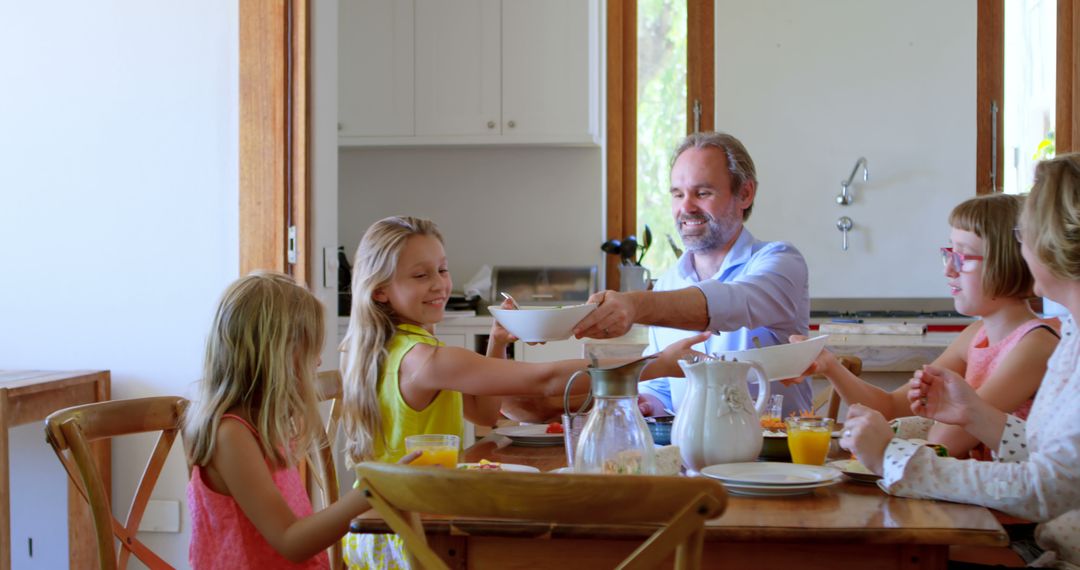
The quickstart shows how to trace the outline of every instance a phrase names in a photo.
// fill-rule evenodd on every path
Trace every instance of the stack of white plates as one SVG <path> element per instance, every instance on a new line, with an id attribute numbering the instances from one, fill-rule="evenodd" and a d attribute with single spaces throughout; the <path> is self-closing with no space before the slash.
<path id="1" fill-rule="evenodd" d="M 546 433 L 547 424 L 526 424 L 528 425 L 509 426 L 501 427 L 494 430 L 495 433 L 504 436 L 509 437 L 514 445 L 534 447 L 553 446 L 563 445 L 564 439 L 564 434 L 558 433 L 554 434 Z"/>
<path id="2" fill-rule="evenodd" d="M 795 495 L 812 492 L 816 489 L 837 484 L 842 480 L 842 473 L 837 469 L 830 467 L 784 463 L 764 462 L 750 462 L 713 465 L 702 469 L 700 474 L 722 481 L 727 489 L 734 494 L 757 496 L 774 496 Z"/>

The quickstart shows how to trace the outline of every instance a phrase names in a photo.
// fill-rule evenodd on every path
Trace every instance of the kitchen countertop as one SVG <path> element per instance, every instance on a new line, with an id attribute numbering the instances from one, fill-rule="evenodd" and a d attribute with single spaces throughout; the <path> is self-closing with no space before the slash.
<path id="1" fill-rule="evenodd" d="M 910 372 L 936 359 L 959 334 L 954 332 L 931 332 L 921 335 L 831 334 L 826 346 L 836 354 L 858 356 L 863 362 L 863 370 L 869 372 Z M 620 358 L 640 355 L 648 344 L 647 326 L 635 325 L 627 335 L 612 339 L 588 339 L 585 344 L 585 350 L 590 351 L 598 358 Z M 818 336 L 817 331 L 811 331 L 811 336 Z"/>

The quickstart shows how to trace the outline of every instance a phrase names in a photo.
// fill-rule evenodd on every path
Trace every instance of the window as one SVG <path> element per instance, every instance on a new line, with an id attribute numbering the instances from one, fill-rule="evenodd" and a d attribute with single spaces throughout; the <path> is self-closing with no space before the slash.
<path id="1" fill-rule="evenodd" d="M 1005 193 L 1020 193 L 1030 191 L 1036 162 L 1054 156 L 1056 78 L 1057 0 L 1017 0 L 1004 4 L 1004 89 L 1002 130 L 1004 155 L 1004 162 L 1001 186 Z"/>

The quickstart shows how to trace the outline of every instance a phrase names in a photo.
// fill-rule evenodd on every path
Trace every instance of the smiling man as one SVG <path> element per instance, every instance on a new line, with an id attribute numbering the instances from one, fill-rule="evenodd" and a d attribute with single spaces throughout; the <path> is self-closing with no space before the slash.
<path id="1" fill-rule="evenodd" d="M 805 260 L 795 247 L 786 242 L 766 242 L 755 239 L 743 225 L 750 215 L 758 187 L 754 163 L 741 141 L 726 133 L 696 133 L 685 138 L 675 150 L 671 173 L 672 212 L 686 251 L 675 266 L 659 279 L 653 291 L 620 292 L 601 291 L 588 300 L 599 304 L 598 308 L 574 328 L 576 337 L 609 338 L 624 335 L 634 323 L 651 325 L 646 354 L 653 354 L 676 341 L 708 329 L 715 334 L 695 349 L 710 353 L 786 343 L 790 334 L 807 334 L 809 319 L 808 272 Z M 645 415 L 664 415 L 666 409 L 677 413 L 686 392 L 684 378 L 662 378 L 640 384 L 640 408 Z M 783 414 L 811 409 L 812 393 L 809 382 L 786 386 L 774 381 L 770 387 L 773 394 L 784 394 Z M 751 395 L 756 397 L 756 384 L 750 385 Z"/>

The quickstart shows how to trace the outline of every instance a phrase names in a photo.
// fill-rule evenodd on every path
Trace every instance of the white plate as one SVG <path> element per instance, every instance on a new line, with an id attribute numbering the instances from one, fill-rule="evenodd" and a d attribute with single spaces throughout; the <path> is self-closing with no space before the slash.
<path id="1" fill-rule="evenodd" d="M 558 433 L 552 434 L 546 433 L 547 424 L 529 424 L 531 425 L 508 426 L 501 427 L 494 430 L 496 434 L 509 437 L 515 445 L 538 447 L 543 446 L 555 446 L 564 444 L 564 434 Z"/>
<path id="2" fill-rule="evenodd" d="M 724 482 L 724 486 L 730 493 L 738 495 L 755 496 L 786 496 L 810 493 L 817 489 L 834 485 L 840 483 L 840 478 L 810 484 L 798 485 L 785 485 L 783 486 L 771 485 L 738 484 L 734 483 Z"/>
<path id="3" fill-rule="evenodd" d="M 870 472 L 865 472 L 851 466 L 853 462 L 857 463 L 857 460 L 836 460 L 826 463 L 826 465 L 837 469 L 850 478 L 855 481 L 867 483 L 875 483 L 883 477 Z"/>
<path id="4" fill-rule="evenodd" d="M 783 463 L 756 462 L 721 464 L 704 467 L 700 474 L 729 483 L 739 485 L 761 485 L 779 487 L 788 487 L 818 483 L 840 479 L 841 471 L 831 467 Z"/>
<path id="5" fill-rule="evenodd" d="M 501 470 L 505 472 L 539 472 L 538 468 L 532 466 L 516 464 L 500 463 Z M 469 467 L 482 465 L 478 463 L 459 463 L 457 467 L 463 469 Z M 495 471 L 494 469 L 489 471 Z"/>

